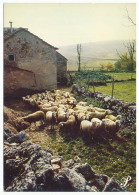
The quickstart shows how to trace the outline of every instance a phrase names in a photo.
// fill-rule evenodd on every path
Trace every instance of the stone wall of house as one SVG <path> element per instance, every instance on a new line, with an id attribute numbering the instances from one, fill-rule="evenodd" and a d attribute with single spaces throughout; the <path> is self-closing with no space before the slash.
<path id="1" fill-rule="evenodd" d="M 30 90 L 34 90 L 36 85 L 36 81 L 35 76 L 33 72 L 20 69 L 19 68 L 6 66 L 4 72 L 4 92 L 5 96 L 16 96 L 14 97 L 25 95 L 23 94 L 28 94 Z M 27 87 L 28 85 L 28 89 Z"/>
<path id="2" fill-rule="evenodd" d="M 57 79 L 58 83 L 63 84 L 66 82 L 66 78 L 67 68 L 67 59 L 59 53 L 57 51 Z"/>
<path id="3" fill-rule="evenodd" d="M 7 66 L 12 66 L 16 67 L 33 72 L 35 74 L 36 82 L 36 86 L 33 88 L 37 90 L 52 89 L 57 87 L 57 76 L 56 55 L 56 50 L 48 44 L 47 44 L 36 36 L 29 32 L 25 30 L 20 30 L 8 39 L 5 40 L 4 47 L 4 62 L 5 60 Z M 8 61 L 8 55 L 10 54 L 14 54 L 14 64 L 13 61 Z M 26 83 L 26 87 L 27 89 L 31 87 L 30 82 Z M 20 83 L 24 82 L 25 80 L 22 76 L 21 79 L 23 79 Z"/>

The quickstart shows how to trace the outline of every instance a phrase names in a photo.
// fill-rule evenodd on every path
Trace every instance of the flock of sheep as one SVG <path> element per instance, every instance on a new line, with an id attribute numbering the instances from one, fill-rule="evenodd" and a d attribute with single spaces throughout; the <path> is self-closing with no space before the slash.
<path id="1" fill-rule="evenodd" d="M 55 90 L 51 91 L 46 91 L 42 93 L 38 93 L 31 96 L 22 97 L 23 101 L 36 108 L 37 111 L 22 118 L 23 121 L 27 121 L 31 124 L 32 122 L 36 123 L 36 121 L 41 121 L 41 123 L 47 125 L 52 129 L 54 129 L 54 124 L 58 124 L 60 132 L 61 131 L 75 131 L 79 130 L 82 134 L 86 134 L 91 135 L 100 134 L 103 132 L 110 134 L 116 134 L 118 131 L 120 127 L 120 121 L 121 117 L 120 115 L 116 116 L 112 115 L 113 113 L 112 111 L 107 109 L 107 110 L 96 107 L 92 105 L 87 106 L 87 102 L 79 102 L 75 99 L 71 93 L 65 91 L 59 90 Z"/>

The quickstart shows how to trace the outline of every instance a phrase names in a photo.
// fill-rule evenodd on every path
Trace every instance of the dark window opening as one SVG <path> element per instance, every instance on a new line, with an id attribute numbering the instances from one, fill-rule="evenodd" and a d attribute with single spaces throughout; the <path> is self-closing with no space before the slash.
<path id="1" fill-rule="evenodd" d="M 8 56 L 8 60 L 10 61 L 14 61 L 14 56 L 15 55 L 11 54 L 9 55 Z"/>

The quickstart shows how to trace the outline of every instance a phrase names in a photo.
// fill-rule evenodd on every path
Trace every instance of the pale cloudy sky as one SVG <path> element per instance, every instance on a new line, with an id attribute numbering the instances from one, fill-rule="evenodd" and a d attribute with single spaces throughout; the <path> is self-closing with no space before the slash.
<path id="1" fill-rule="evenodd" d="M 126 10 L 127 8 L 132 20 L 136 21 L 136 3 L 112 3 L 92 4 L 86 3 L 70 4 L 56 3 L 52 4 L 48 3 L 40 3 L 34 4 L 22 3 L 4 3 L 4 27 L 9 27 L 9 21 L 13 21 L 13 27 L 23 27 L 28 28 L 28 30 L 54 46 L 59 46 L 73 44 L 98 41 L 131 39 L 135 38 L 135 27 L 130 24 L 127 18 Z"/>

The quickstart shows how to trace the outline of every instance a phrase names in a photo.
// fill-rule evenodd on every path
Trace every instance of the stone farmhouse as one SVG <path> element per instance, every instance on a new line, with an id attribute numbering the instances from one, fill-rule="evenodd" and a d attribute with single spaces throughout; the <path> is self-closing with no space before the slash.
<path id="1" fill-rule="evenodd" d="M 29 29 L 21 28 L 14 28 L 4 28 L 4 94 L 7 96 L 20 96 L 26 94 L 30 92 L 40 91 L 53 89 L 57 88 L 57 83 L 60 83 L 66 81 L 67 59 L 59 53 L 57 52 L 57 48 L 51 45 L 44 41 L 40 38 L 32 33 L 27 30 Z"/>

